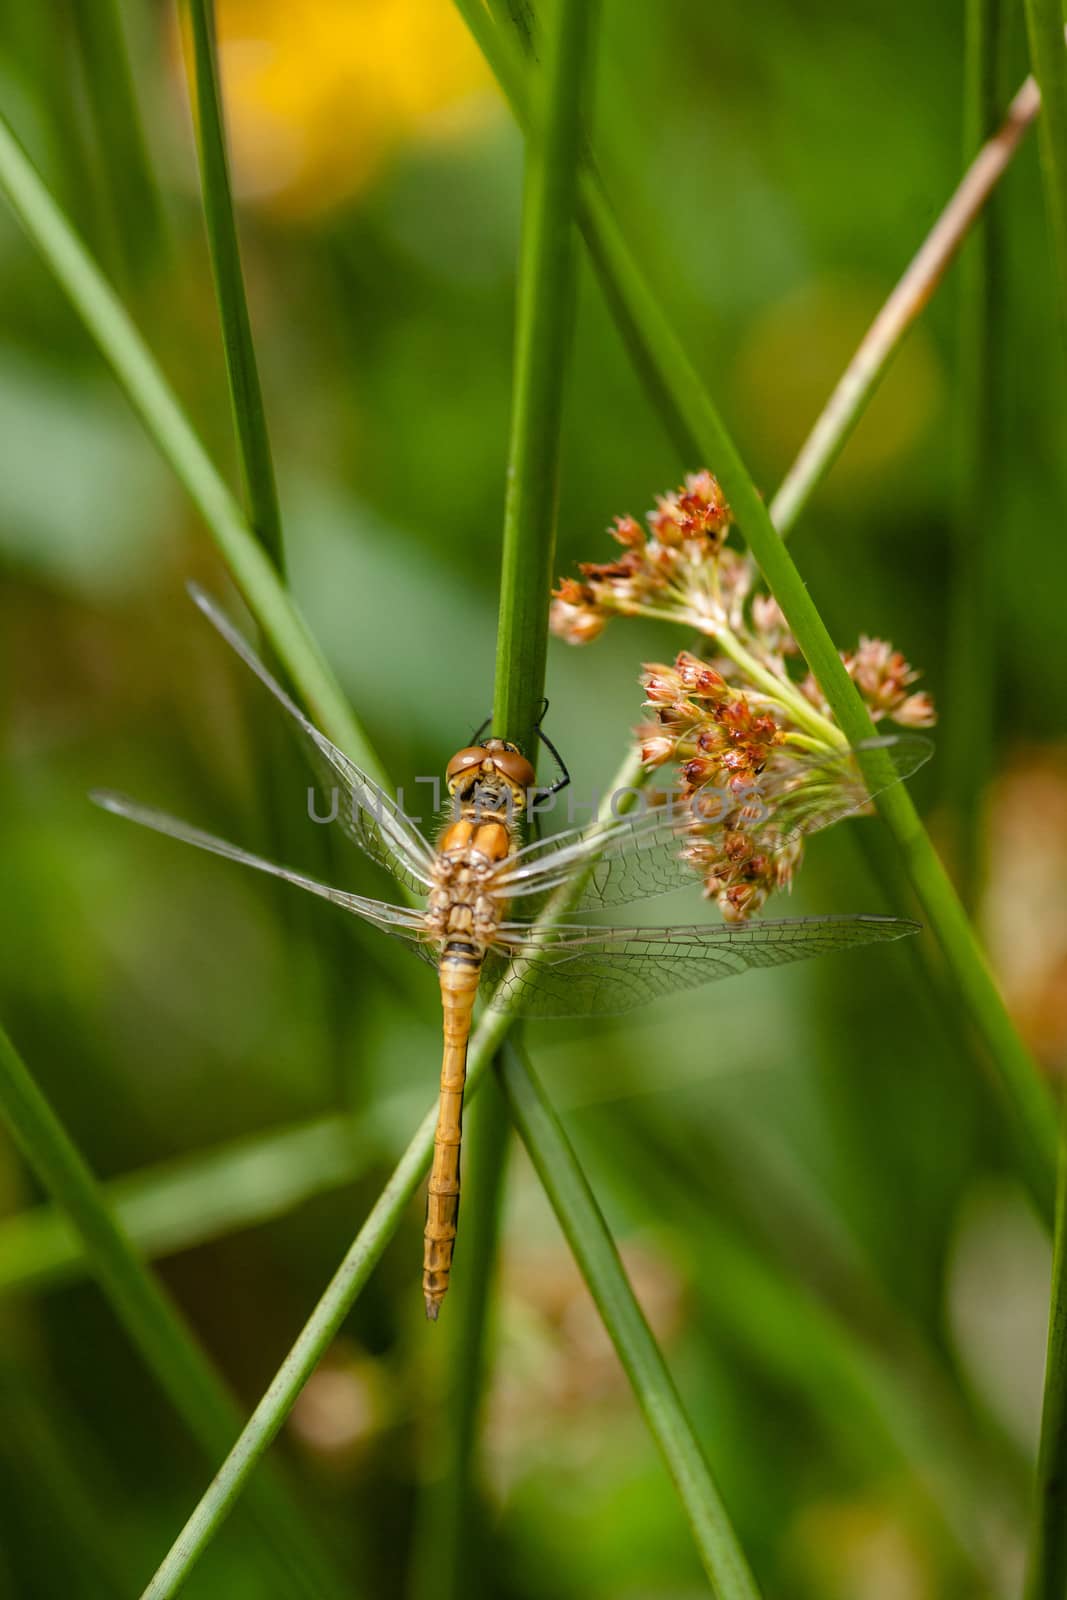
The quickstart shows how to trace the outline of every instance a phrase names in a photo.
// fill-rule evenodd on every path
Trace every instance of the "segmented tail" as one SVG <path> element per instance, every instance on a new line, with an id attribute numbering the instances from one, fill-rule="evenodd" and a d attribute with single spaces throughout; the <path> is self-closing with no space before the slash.
<path id="1" fill-rule="evenodd" d="M 447 946 L 439 967 L 443 1020 L 443 1048 L 439 1108 L 431 1173 L 429 1178 L 424 1243 L 423 1287 L 427 1318 L 435 1321 L 448 1288 L 455 1241 L 460 1191 L 460 1158 L 462 1109 L 471 1018 L 479 980 L 482 958 L 476 947 L 465 942 Z"/>

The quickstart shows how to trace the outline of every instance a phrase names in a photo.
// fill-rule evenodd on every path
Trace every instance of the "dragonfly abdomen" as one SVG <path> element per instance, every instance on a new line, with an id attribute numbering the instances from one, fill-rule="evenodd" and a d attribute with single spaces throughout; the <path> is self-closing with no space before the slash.
<path id="1" fill-rule="evenodd" d="M 469 937 L 453 936 L 446 941 L 439 968 L 443 1023 L 443 1049 L 439 1105 L 432 1166 L 428 1186 L 424 1247 L 423 1288 L 427 1318 L 435 1321 L 448 1288 L 456 1234 L 460 1189 L 460 1154 L 463 1098 L 471 1018 L 483 961 L 483 949 Z"/>
<path id="2" fill-rule="evenodd" d="M 513 833 L 497 816 L 485 821 L 472 814 L 454 821 L 442 835 L 433 871 L 434 882 L 427 913 L 428 926 L 442 937 L 439 971 L 444 1037 L 439 1106 L 432 1167 L 429 1180 L 424 1245 L 423 1287 L 427 1318 L 436 1320 L 449 1283 L 459 1204 L 462 1107 L 471 1019 L 486 948 L 495 940 L 503 902 L 492 892 L 496 871 L 514 850 Z"/>

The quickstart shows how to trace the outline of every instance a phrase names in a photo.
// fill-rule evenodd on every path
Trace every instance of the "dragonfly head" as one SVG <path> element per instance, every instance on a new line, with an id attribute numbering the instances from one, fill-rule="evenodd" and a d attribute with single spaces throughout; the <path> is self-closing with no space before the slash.
<path id="1" fill-rule="evenodd" d="M 481 744 L 467 747 L 457 752 L 450 761 L 446 770 L 446 782 L 451 795 L 464 799 L 479 791 L 479 798 L 487 798 L 485 791 L 501 791 L 501 801 L 506 801 L 515 811 L 525 808 L 527 793 L 535 787 L 535 775 L 533 767 L 515 744 L 492 736 Z"/>

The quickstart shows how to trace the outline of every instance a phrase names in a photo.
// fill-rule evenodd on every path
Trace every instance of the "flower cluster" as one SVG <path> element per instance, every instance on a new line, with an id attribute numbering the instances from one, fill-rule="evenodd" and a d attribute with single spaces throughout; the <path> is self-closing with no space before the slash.
<path id="1" fill-rule="evenodd" d="M 734 686 L 715 666 L 684 650 L 672 666 L 654 664 L 645 667 L 641 681 L 655 719 L 639 727 L 642 760 L 649 769 L 672 763 L 678 767 L 680 810 L 684 820 L 682 855 L 703 878 L 705 895 L 716 899 L 725 919 L 738 922 L 758 911 L 772 892 L 789 886 L 803 851 L 799 834 L 792 838 L 784 810 L 779 823 L 773 798 L 802 777 L 804 760 L 787 747 L 786 727 L 765 698 Z"/>
<path id="2" fill-rule="evenodd" d="M 750 583 L 750 567 L 725 543 L 732 516 L 716 479 L 707 471 L 689 475 L 682 489 L 658 498 L 656 508 L 646 516 L 647 531 L 631 516 L 619 517 L 608 531 L 624 549 L 620 558 L 607 564 L 581 563 L 582 580 L 564 579 L 555 593 L 550 622 L 553 631 L 571 643 L 584 644 L 597 637 L 612 614 L 652 614 L 700 626 L 699 616 L 690 613 L 705 585 L 701 576 L 716 577 L 719 589 L 734 577 L 742 588 L 736 598 L 741 602 Z"/>
<path id="3" fill-rule="evenodd" d="M 716 479 L 706 470 L 688 477 L 683 488 L 658 500 L 643 529 L 632 516 L 618 519 L 611 530 L 624 552 L 614 563 L 581 565 L 581 580 L 564 580 L 555 594 L 550 625 L 566 641 L 581 645 L 597 637 L 613 614 L 645 615 L 682 623 L 708 638 L 710 660 L 683 650 L 672 665 L 647 665 L 641 678 L 651 719 L 638 728 L 643 762 L 648 770 L 675 764 L 680 786 L 669 800 L 684 802 L 683 852 L 728 920 L 741 921 L 759 910 L 773 891 L 789 887 L 802 856 L 804 835 L 866 805 L 864 779 L 814 678 L 804 677 L 798 648 L 775 598 L 757 590 L 754 564 L 726 543 L 732 516 Z M 876 723 L 887 718 L 906 728 L 928 727 L 936 720 L 929 695 L 910 690 L 917 676 L 902 655 L 884 641 L 862 637 L 856 650 L 841 657 Z"/>
<path id="4" fill-rule="evenodd" d="M 858 648 L 842 656 L 845 666 L 867 704 L 875 722 L 885 717 L 904 727 L 924 728 L 934 725 L 936 715 L 931 697 L 925 692 L 907 693 L 908 687 L 918 679 L 919 673 L 886 641 L 861 636 Z M 817 685 L 810 675 L 805 684 L 805 691 L 816 706 L 822 709 L 826 704 Z"/>

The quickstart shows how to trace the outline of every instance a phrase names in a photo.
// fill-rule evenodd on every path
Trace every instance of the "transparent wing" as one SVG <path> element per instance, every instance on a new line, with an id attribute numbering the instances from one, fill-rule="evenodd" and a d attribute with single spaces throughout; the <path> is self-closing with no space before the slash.
<path id="1" fill-rule="evenodd" d="M 405 941 L 432 966 L 437 964 L 432 941 L 428 938 L 421 915 L 418 911 L 363 897 L 324 883 L 255 855 L 159 811 L 145 807 L 121 795 L 108 791 L 93 791 L 89 798 L 104 809 L 160 833 L 288 882 L 347 910 L 374 926 Z"/>
<path id="2" fill-rule="evenodd" d="M 306 718 L 301 710 L 281 687 L 222 610 L 197 585 L 189 585 L 191 597 L 216 630 L 281 705 L 300 730 L 311 761 L 330 796 L 336 791 L 336 821 L 346 835 L 373 860 L 413 894 L 424 894 L 430 885 L 433 851 L 415 824 L 405 816 L 393 800 Z"/>
<path id="3" fill-rule="evenodd" d="M 675 796 L 672 804 L 616 819 L 592 840 L 586 830 L 574 829 L 528 845 L 516 855 L 514 867 L 500 878 L 500 890 L 532 917 L 545 896 L 586 869 L 589 874 L 571 909 L 584 910 L 621 905 L 694 884 L 700 873 L 680 854 L 690 835 L 693 812 Z M 864 808 L 875 795 L 916 771 L 932 754 L 933 743 L 917 734 L 881 737 L 827 757 L 812 757 L 782 746 L 752 789 L 749 804 L 753 820 L 745 822 L 745 833 L 756 839 L 766 838 L 769 855 Z M 868 784 L 863 775 L 859 758 L 867 752 L 883 752 L 892 767 L 884 783 Z M 712 798 L 705 820 L 714 824 L 714 791 L 705 792 Z"/>
<path id="4" fill-rule="evenodd" d="M 620 1013 L 662 996 L 756 968 L 772 967 L 866 944 L 894 940 L 919 931 L 920 925 L 909 920 L 859 914 L 728 925 L 618 928 L 566 925 L 534 935 L 524 924 L 503 923 L 500 942 L 487 956 L 481 987 L 495 1009 L 538 1018 Z"/>

